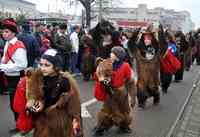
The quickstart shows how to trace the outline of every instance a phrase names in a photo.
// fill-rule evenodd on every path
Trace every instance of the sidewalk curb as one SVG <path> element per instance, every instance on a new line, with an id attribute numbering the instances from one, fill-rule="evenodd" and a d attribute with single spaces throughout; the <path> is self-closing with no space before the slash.
<path id="1" fill-rule="evenodd" d="M 194 79 L 193 81 L 193 85 L 189 92 L 189 93 L 182 107 L 181 108 L 180 112 L 179 112 L 177 117 L 176 119 L 170 128 L 170 129 L 165 137 L 174 137 L 173 134 L 176 127 L 179 121 L 183 115 L 186 108 L 190 100 L 190 97 L 191 99 L 193 93 L 199 85 L 200 83 L 200 71 L 198 71 L 198 73 Z"/>

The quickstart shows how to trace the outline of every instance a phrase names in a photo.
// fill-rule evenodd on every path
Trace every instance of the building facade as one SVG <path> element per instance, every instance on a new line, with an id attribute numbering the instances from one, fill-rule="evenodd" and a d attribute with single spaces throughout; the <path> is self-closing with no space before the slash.
<path id="1" fill-rule="evenodd" d="M 136 8 L 115 8 L 111 7 L 106 9 L 106 11 L 102 14 L 103 18 L 107 19 L 113 22 L 120 27 L 131 28 L 135 28 L 144 26 L 145 23 L 152 24 L 152 23 L 156 26 L 161 22 L 164 26 L 172 30 L 181 30 L 184 32 L 188 32 L 194 29 L 194 24 L 191 19 L 190 13 L 186 11 L 182 11 L 178 12 L 173 10 L 170 10 L 159 7 L 152 9 L 148 9 L 146 4 L 141 4 Z M 99 10 L 100 9 L 94 7 L 92 10 L 92 16 L 98 16 Z M 98 21 L 97 19 L 93 21 Z M 124 25 L 119 25 L 122 24 Z"/>
<path id="2" fill-rule="evenodd" d="M 0 17 L 3 18 L 7 17 L 11 17 L 15 18 L 20 15 L 24 15 L 27 18 L 33 18 L 37 17 L 39 13 L 36 9 L 36 5 L 32 3 L 28 2 L 24 0 L 0 0 Z"/>

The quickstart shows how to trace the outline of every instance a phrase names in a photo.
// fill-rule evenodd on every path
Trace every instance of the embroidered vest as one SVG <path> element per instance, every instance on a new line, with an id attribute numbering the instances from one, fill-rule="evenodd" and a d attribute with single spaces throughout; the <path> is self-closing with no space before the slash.
<path id="1" fill-rule="evenodd" d="M 10 59 L 13 63 L 15 63 L 13 59 L 12 58 L 13 55 L 18 48 L 22 48 L 25 49 L 25 47 L 23 43 L 24 42 L 22 42 L 18 40 L 18 42 L 17 40 L 15 44 L 10 44 L 8 45 L 8 49 L 7 50 L 4 58 L 2 62 L 3 64 L 7 64 Z"/>

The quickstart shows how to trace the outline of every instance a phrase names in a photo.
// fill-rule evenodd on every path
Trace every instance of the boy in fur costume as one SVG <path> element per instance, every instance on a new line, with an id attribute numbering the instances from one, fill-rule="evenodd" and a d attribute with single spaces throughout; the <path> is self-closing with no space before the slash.
<path id="1" fill-rule="evenodd" d="M 27 123 L 31 126 L 27 130 L 30 130 L 32 125 L 34 129 L 33 137 L 82 137 L 81 118 L 81 110 L 78 86 L 73 78 L 67 73 L 62 73 L 60 72 L 62 64 L 62 61 L 56 50 L 48 49 L 42 56 L 40 63 L 40 67 L 37 69 L 31 69 L 27 70 L 25 78 L 21 80 L 18 87 L 22 87 L 17 90 L 14 103 L 14 107 L 16 111 L 19 115 L 24 115 L 18 121 L 18 128 L 23 131 L 26 131 L 26 124 L 22 124 L 27 122 L 26 119 L 30 115 L 32 116 L 33 122 L 32 120 L 33 126 L 31 123 Z"/>
<path id="2" fill-rule="evenodd" d="M 130 126 L 132 119 L 130 115 L 130 105 L 134 108 L 135 102 L 135 93 L 134 89 L 135 85 L 134 81 L 132 78 L 132 70 L 129 64 L 123 61 L 126 55 L 125 50 L 121 47 L 118 46 L 111 49 L 111 58 L 107 59 L 103 59 L 97 60 L 98 63 L 95 75 L 96 75 L 95 93 L 95 97 L 99 100 L 104 102 L 103 106 L 97 115 L 97 125 L 95 128 L 95 136 L 99 136 L 103 135 L 105 131 L 106 131 L 110 128 L 115 125 L 115 126 L 119 127 L 120 131 L 127 133 L 131 132 Z M 128 94 L 130 95 L 131 99 L 131 104 L 129 104 L 129 98 Z"/>
<path id="3" fill-rule="evenodd" d="M 129 47 L 130 51 L 133 55 L 135 54 L 137 70 L 138 79 L 137 84 L 137 90 L 138 106 L 144 108 L 147 98 L 153 96 L 154 100 L 153 101 L 154 104 L 158 104 L 160 101 L 159 85 L 160 83 L 159 75 L 160 69 L 160 53 L 159 44 L 154 35 L 151 31 L 149 27 L 147 30 L 141 30 L 139 34 L 138 33 L 138 38 L 134 45 L 130 42 L 129 43 Z M 133 46 L 135 47 L 131 49 L 132 45 Z"/>

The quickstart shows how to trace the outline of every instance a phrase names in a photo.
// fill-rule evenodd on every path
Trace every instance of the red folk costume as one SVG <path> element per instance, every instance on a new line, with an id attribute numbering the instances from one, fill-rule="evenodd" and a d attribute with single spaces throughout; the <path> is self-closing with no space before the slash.
<path id="1" fill-rule="evenodd" d="M 125 62 L 124 62 L 119 69 L 118 69 L 113 72 L 112 81 L 111 81 L 113 88 L 118 88 L 124 85 L 125 81 L 128 80 L 128 82 L 131 78 L 132 74 L 131 75 L 132 70 L 129 64 Z"/>
<path id="2" fill-rule="evenodd" d="M 122 132 L 126 132 L 126 133 L 131 131 L 130 126 L 132 119 L 130 115 L 130 113 L 129 94 L 131 97 L 131 104 L 135 97 L 136 96 L 133 97 L 131 92 L 134 92 L 134 83 L 132 79 L 132 70 L 129 64 L 123 61 L 123 60 L 125 56 L 124 55 L 122 58 L 117 55 L 117 58 L 120 58 L 117 62 L 109 63 L 109 59 L 104 59 L 98 64 L 96 72 L 96 84 L 94 92 L 95 96 L 98 100 L 103 101 L 103 105 L 100 111 L 98 112 L 97 117 L 97 124 L 95 133 L 96 135 L 100 135 L 104 133 L 104 131 L 109 129 L 110 128 L 114 125 L 118 127 Z M 125 51 L 121 48 L 123 47 L 115 47 L 110 51 L 113 52 L 113 49 L 119 50 L 120 55 L 122 51 L 125 55 Z M 112 72 L 110 76 L 108 72 Z"/>
<path id="3" fill-rule="evenodd" d="M 27 101 L 26 96 L 26 80 L 27 79 L 23 78 L 19 81 L 16 91 L 13 105 L 15 112 L 16 112 L 20 115 L 19 116 L 17 120 L 16 125 L 17 129 L 19 129 L 21 131 L 27 132 L 31 130 L 33 128 L 32 125 L 32 118 L 31 113 L 29 116 L 26 110 L 26 105 Z"/>
<path id="4" fill-rule="evenodd" d="M 131 79 L 132 73 L 131 75 L 132 70 L 129 64 L 125 62 L 120 66 L 120 68 L 114 71 L 113 72 L 112 77 L 111 84 L 113 88 L 119 88 L 123 86 L 126 80 L 129 81 Z M 94 96 L 96 97 L 98 101 L 102 101 L 107 100 L 105 99 L 109 96 L 106 93 L 105 89 L 103 87 L 100 82 L 101 81 L 98 81 L 96 74 L 94 75 L 95 83 Z"/>
<path id="5" fill-rule="evenodd" d="M 21 41 L 17 40 L 15 44 L 11 44 L 10 42 L 10 46 L 9 44 L 7 51 L 5 55 L 5 57 L 2 61 L 3 64 L 5 64 L 10 60 L 14 63 L 12 59 L 12 56 L 18 48 L 21 48 L 25 49 L 25 47 L 23 43 Z"/>

